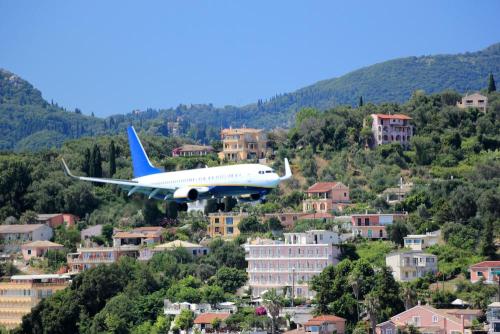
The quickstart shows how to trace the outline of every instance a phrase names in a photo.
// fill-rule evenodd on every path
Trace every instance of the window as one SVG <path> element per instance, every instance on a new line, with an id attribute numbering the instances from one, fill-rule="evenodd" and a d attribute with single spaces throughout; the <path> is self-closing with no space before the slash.
<path id="1" fill-rule="evenodd" d="M 220 222 L 220 218 L 215 218 L 214 221 L 215 224 L 218 224 Z"/>
<path id="2" fill-rule="evenodd" d="M 478 276 L 483 277 L 484 276 L 483 272 L 479 271 L 477 273 Z"/>
<path id="3" fill-rule="evenodd" d="M 437 315 L 433 315 L 432 317 L 432 321 L 433 323 L 437 323 L 438 321 L 438 316 Z"/>
<path id="4" fill-rule="evenodd" d="M 392 334 L 392 329 L 387 329 L 386 332 L 386 334 Z"/>
<path id="5" fill-rule="evenodd" d="M 420 316 L 413 316 L 412 318 L 412 322 L 415 326 L 419 327 L 421 322 L 420 320 Z"/>
<path id="6" fill-rule="evenodd" d="M 226 224 L 228 225 L 232 225 L 233 223 L 233 217 L 227 217 L 226 220 Z"/>
<path id="7" fill-rule="evenodd" d="M 229 234 L 233 234 L 233 227 L 227 227 L 226 229 L 226 233 Z"/>

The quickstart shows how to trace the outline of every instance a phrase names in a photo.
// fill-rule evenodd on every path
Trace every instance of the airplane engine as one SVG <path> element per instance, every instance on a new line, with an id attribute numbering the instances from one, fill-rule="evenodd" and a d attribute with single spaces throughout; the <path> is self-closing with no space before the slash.
<path id="1" fill-rule="evenodd" d="M 176 199 L 183 199 L 185 198 L 191 201 L 195 201 L 198 199 L 199 193 L 197 189 L 193 188 L 179 188 L 174 192 L 173 197 Z"/>

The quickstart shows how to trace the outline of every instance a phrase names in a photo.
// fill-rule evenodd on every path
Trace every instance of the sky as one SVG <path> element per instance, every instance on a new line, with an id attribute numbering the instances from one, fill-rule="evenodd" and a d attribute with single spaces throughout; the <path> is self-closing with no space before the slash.
<path id="1" fill-rule="evenodd" d="M 398 57 L 458 53 L 479 50 L 500 41 L 500 1 L 441 1 L 435 0 L 413 1 L 321 1 L 268 0 L 228 1 L 211 0 L 129 1 L 124 0 L 48 1 L 0 0 L 0 66 L 22 77 L 42 91 L 43 97 L 69 109 L 79 108 L 86 114 L 93 112 L 99 116 L 130 112 L 134 109 L 174 107 L 181 103 L 212 103 L 216 106 L 248 104 L 281 93 L 290 92 L 323 79 L 337 77 L 359 68 Z"/>

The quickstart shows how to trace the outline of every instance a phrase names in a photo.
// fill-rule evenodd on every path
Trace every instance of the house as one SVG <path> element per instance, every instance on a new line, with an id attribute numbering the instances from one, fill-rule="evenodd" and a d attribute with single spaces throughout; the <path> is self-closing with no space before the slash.
<path id="1" fill-rule="evenodd" d="M 500 302 L 494 302 L 490 304 L 489 303 L 487 310 L 488 334 L 496 334 L 500 333 Z"/>
<path id="2" fill-rule="evenodd" d="M 163 240 L 162 235 L 164 231 L 164 228 L 157 226 L 152 226 L 148 227 L 141 227 L 135 228 L 130 231 L 126 231 L 116 230 L 113 236 L 113 247 L 119 247 L 123 245 L 133 245 L 152 244 L 161 242 Z"/>
<path id="3" fill-rule="evenodd" d="M 221 135 L 223 150 L 218 154 L 220 160 L 235 161 L 242 161 L 252 159 L 261 159 L 265 158 L 267 151 L 267 135 L 263 130 L 250 128 L 230 128 L 221 130 Z"/>
<path id="4" fill-rule="evenodd" d="M 65 213 L 55 213 L 51 214 L 37 214 L 36 220 L 38 223 L 45 224 L 54 229 L 55 228 L 63 224 L 65 224 L 67 227 L 74 226 L 76 222 L 78 219 L 78 217 L 74 215 Z"/>
<path id="5" fill-rule="evenodd" d="M 8 282 L 0 282 L 0 324 L 8 329 L 12 329 L 20 325 L 23 316 L 31 312 L 31 309 L 39 303 L 43 299 L 68 286 L 70 282 L 70 275 L 47 274 L 43 275 L 13 275 Z"/>
<path id="6" fill-rule="evenodd" d="M 242 212 L 222 212 L 220 211 L 216 213 L 211 213 L 208 215 L 209 223 L 207 227 L 207 231 L 208 235 L 212 238 L 218 237 L 227 238 L 233 238 L 239 236 L 240 232 L 238 226 L 243 218 L 248 217 L 248 213 Z"/>
<path id="7" fill-rule="evenodd" d="M 479 282 L 482 278 L 485 283 L 489 284 L 498 283 L 500 276 L 500 261 L 482 261 L 484 262 L 477 263 L 469 267 L 470 277 L 471 282 L 474 283 Z"/>
<path id="8" fill-rule="evenodd" d="M 487 97 L 483 95 L 478 93 L 473 93 L 475 94 L 467 95 L 464 97 L 462 97 L 461 101 L 457 102 L 457 107 L 461 109 L 474 108 L 476 108 L 482 111 L 482 112 L 486 112 L 488 104 L 488 99 Z"/>
<path id="9" fill-rule="evenodd" d="M 172 150 L 172 156 L 175 157 L 197 156 L 203 156 L 212 153 L 214 150 L 212 146 L 198 145 L 183 145 Z"/>
<path id="10" fill-rule="evenodd" d="M 29 261 L 31 258 L 42 257 L 50 250 L 60 250 L 64 249 L 64 246 L 60 244 L 51 242 L 47 240 L 38 240 L 40 241 L 35 241 L 23 244 L 21 247 L 23 257 L 25 261 Z"/>
<path id="11" fill-rule="evenodd" d="M 412 250 L 416 250 L 420 251 L 428 247 L 438 244 L 441 236 L 441 232 L 442 231 L 438 230 L 433 232 L 427 232 L 426 234 L 412 235 L 407 235 L 404 239 L 404 247 L 411 248 Z"/>
<path id="12" fill-rule="evenodd" d="M 221 322 L 220 327 L 222 329 L 226 327 L 225 320 L 232 314 L 228 313 L 215 313 L 209 312 L 211 313 L 202 313 L 197 316 L 194 320 L 194 328 L 200 330 L 207 330 L 213 329 L 212 323 L 213 324 L 218 318 Z"/>
<path id="13" fill-rule="evenodd" d="M 314 309 L 309 306 L 295 306 L 291 307 L 283 307 L 280 311 L 279 316 L 283 318 L 288 317 L 290 318 L 290 321 L 292 321 L 299 326 L 303 328 L 304 324 L 313 318 L 313 313 Z"/>
<path id="14" fill-rule="evenodd" d="M 181 248 L 185 249 L 188 253 L 195 257 L 206 255 L 209 253 L 209 248 L 201 245 L 179 240 L 169 242 L 159 245 L 152 248 L 151 247 L 143 248 L 139 250 L 139 260 L 147 260 L 151 259 L 154 254 L 160 252 L 169 251 Z"/>
<path id="15" fill-rule="evenodd" d="M 399 187 L 390 187 L 385 189 L 380 196 L 381 197 L 385 198 L 386 202 L 390 204 L 394 204 L 399 203 L 404 200 L 411 191 L 412 191 L 413 187 L 413 183 L 402 183 L 402 180 Z"/>
<path id="16" fill-rule="evenodd" d="M 135 258 L 139 256 L 139 245 L 123 245 L 119 247 L 79 247 L 76 252 L 67 254 L 68 273 L 75 274 L 88 269 L 93 268 L 101 264 L 111 264 L 117 262 L 120 257 L 125 256 L 129 256 Z"/>
<path id="17" fill-rule="evenodd" d="M 318 182 L 311 186 L 306 192 L 307 198 L 303 200 L 303 213 L 330 213 L 334 210 L 341 211 L 350 204 L 349 191 L 349 187 L 340 182 Z"/>
<path id="18" fill-rule="evenodd" d="M 251 288 L 253 297 L 258 297 L 268 290 L 274 288 L 281 292 L 288 289 L 293 296 L 298 297 L 313 298 L 314 292 L 309 289 L 308 283 L 314 276 L 319 274 L 326 266 L 338 263 L 338 257 L 340 253 L 339 246 L 341 238 L 338 232 L 322 230 L 312 230 L 302 233 L 284 233 L 284 241 L 263 239 L 249 239 L 244 246 L 248 264 L 247 271 L 249 279 L 248 284 Z"/>
<path id="19" fill-rule="evenodd" d="M 369 239 L 387 239 L 387 232 L 386 230 L 387 226 L 392 224 L 398 220 L 402 220 L 407 218 L 406 214 L 399 213 L 389 214 L 370 214 L 367 213 L 363 214 L 355 214 L 351 215 L 352 233 L 353 237 L 360 236 Z"/>
<path id="20" fill-rule="evenodd" d="M 410 281 L 424 276 L 429 273 L 433 274 L 437 273 L 437 264 L 438 260 L 436 255 L 424 253 L 421 251 L 416 251 L 413 250 L 409 251 L 400 251 L 389 253 L 386 257 L 386 265 L 392 268 L 392 272 L 396 281 Z"/>
<path id="21" fill-rule="evenodd" d="M 11 253 L 20 252 L 22 244 L 33 241 L 48 240 L 52 239 L 53 233 L 52 228 L 44 224 L 13 224 L 11 225 L 0 225 L 0 237 L 1 243 L 0 247 L 4 253 Z"/>
<path id="22" fill-rule="evenodd" d="M 186 309 L 191 311 L 195 314 L 199 314 L 204 313 L 211 311 L 211 305 L 206 303 L 200 303 L 200 304 L 184 302 L 177 302 L 173 303 L 168 299 L 164 299 L 164 314 L 168 316 L 169 314 L 174 316 L 180 314 L 182 310 Z"/>
<path id="23" fill-rule="evenodd" d="M 91 226 L 82 230 L 81 230 L 80 234 L 82 242 L 83 241 L 88 240 L 95 236 L 99 236 L 102 235 L 102 231 L 103 225 L 99 224 L 97 225 Z"/>
<path id="24" fill-rule="evenodd" d="M 420 332 L 425 333 L 447 334 L 470 333 L 471 319 L 477 318 L 477 314 L 480 314 L 481 310 L 453 310 L 439 309 L 426 305 L 418 305 L 392 317 L 388 321 L 378 324 L 376 330 L 376 334 L 397 334 L 399 329 L 403 329 L 410 325 L 416 327 Z M 475 314 L 471 316 L 467 316 L 467 314 Z"/>
<path id="25" fill-rule="evenodd" d="M 398 114 L 391 115 L 381 114 L 371 114 L 372 121 L 372 130 L 374 146 L 393 143 L 398 143 L 405 147 L 409 146 L 411 137 L 413 136 L 413 127 L 410 123 L 412 118 L 406 115 Z"/>
<path id="26" fill-rule="evenodd" d="M 304 333 L 331 334 L 329 333 L 345 334 L 345 327 L 346 319 L 333 315 L 323 315 L 312 318 L 304 324 Z"/>

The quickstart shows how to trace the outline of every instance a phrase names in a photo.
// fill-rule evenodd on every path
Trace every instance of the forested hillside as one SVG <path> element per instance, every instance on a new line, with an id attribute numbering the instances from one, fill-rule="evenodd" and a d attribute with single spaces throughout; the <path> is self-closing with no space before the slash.
<path id="1" fill-rule="evenodd" d="M 238 126 L 242 125 L 267 128 L 283 127 L 287 128 L 292 126 L 295 113 L 303 107 L 312 107 L 322 110 L 341 105 L 358 105 L 361 95 L 365 103 L 400 102 L 406 101 L 415 90 L 423 90 L 427 95 L 449 89 L 462 93 L 471 92 L 485 87 L 489 73 L 493 73 L 495 77 L 500 78 L 500 44 L 495 44 L 481 51 L 455 55 L 443 55 L 401 58 L 380 63 L 357 70 L 335 79 L 325 80 L 291 93 L 279 94 L 267 100 L 260 100 L 255 103 L 240 107 L 235 106 L 215 107 L 210 104 L 180 105 L 175 108 L 142 111 L 120 115 L 116 115 L 103 119 L 83 115 L 80 110 L 67 111 L 56 104 L 45 101 L 40 92 L 27 82 L 7 71 L 0 69 L 0 150 L 33 150 L 50 147 L 58 147 L 67 139 L 104 134 L 122 133 L 127 125 L 132 124 L 152 135 L 168 135 L 167 122 L 180 120 L 180 134 L 204 143 L 217 138 L 220 127 Z"/>

